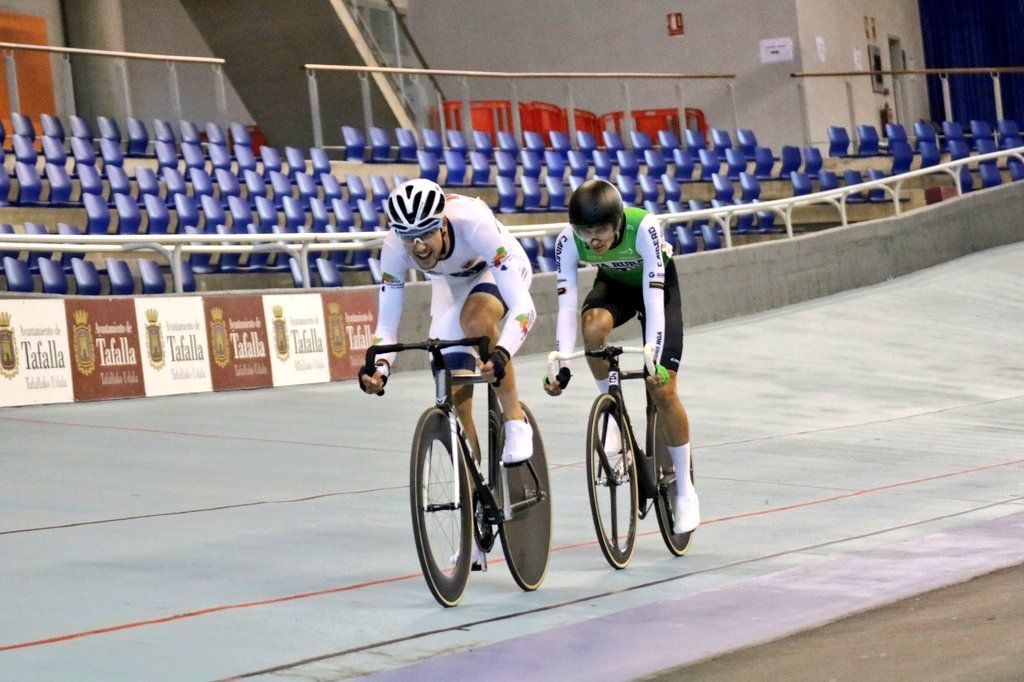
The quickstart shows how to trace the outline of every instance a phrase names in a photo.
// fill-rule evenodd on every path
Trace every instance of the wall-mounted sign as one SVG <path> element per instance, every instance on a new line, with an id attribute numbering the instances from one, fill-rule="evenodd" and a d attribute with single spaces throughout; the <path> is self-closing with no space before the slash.
<path id="1" fill-rule="evenodd" d="M 683 15 L 681 12 L 667 13 L 667 30 L 669 36 L 678 36 L 684 34 L 684 28 Z"/>
<path id="2" fill-rule="evenodd" d="M 794 57 L 793 41 L 791 37 L 783 37 L 760 40 L 759 47 L 760 62 L 765 63 L 786 62 L 793 61 Z"/>

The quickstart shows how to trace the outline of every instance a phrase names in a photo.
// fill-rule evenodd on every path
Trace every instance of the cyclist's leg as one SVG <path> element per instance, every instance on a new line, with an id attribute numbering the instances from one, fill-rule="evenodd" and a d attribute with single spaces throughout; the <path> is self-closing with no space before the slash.
<path id="1" fill-rule="evenodd" d="M 582 308 L 582 332 L 585 350 L 597 350 L 606 345 L 608 336 L 613 329 L 625 323 L 638 312 L 634 301 L 640 293 L 632 287 L 630 291 L 625 291 L 625 287 L 605 277 L 599 272 L 595 279 L 593 288 L 585 298 Z M 609 368 L 608 362 L 602 359 L 586 358 L 600 393 L 608 393 L 608 384 L 607 379 Z"/>
<path id="2" fill-rule="evenodd" d="M 508 311 L 494 284 L 487 287 L 485 283 L 475 287 L 466 300 L 460 312 L 460 324 L 467 337 L 486 336 L 491 339 L 492 347 L 496 344 L 500 336 L 499 323 Z M 495 390 L 502 407 L 502 413 L 505 420 L 524 420 L 525 416 L 518 398 L 513 361 L 506 363 L 505 376 Z"/>
<path id="3" fill-rule="evenodd" d="M 458 309 L 465 292 L 451 286 L 447 279 L 439 277 L 431 280 L 432 289 L 431 308 L 431 322 L 428 334 L 429 338 L 452 339 L 464 337 L 459 321 Z M 468 440 L 474 451 L 474 455 L 479 459 L 480 452 L 479 442 L 472 414 L 472 405 L 473 385 L 465 385 L 454 388 L 452 392 L 452 401 Z M 464 347 L 457 347 L 443 351 L 446 365 L 454 374 L 469 374 L 475 370 L 475 357 L 470 350 Z"/>

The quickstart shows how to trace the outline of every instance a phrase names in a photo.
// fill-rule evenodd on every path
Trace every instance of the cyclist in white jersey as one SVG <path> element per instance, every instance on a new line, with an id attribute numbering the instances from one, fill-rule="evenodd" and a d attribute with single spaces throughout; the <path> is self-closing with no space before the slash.
<path id="1" fill-rule="evenodd" d="M 511 359 L 525 339 L 537 315 L 530 293 L 532 268 L 522 247 L 480 199 L 445 193 L 437 184 L 421 178 L 401 183 L 389 196 L 385 211 L 391 231 L 385 238 L 381 253 L 382 280 L 374 344 L 395 344 L 401 315 L 406 274 L 411 268 L 430 275 L 432 288 L 430 338 L 453 339 L 488 335 L 493 347 L 488 358 L 477 358 L 475 349 L 462 346 L 444 350 L 445 361 L 454 372 L 471 372 L 475 365 L 494 386 L 503 411 L 505 440 L 502 458 L 507 465 L 523 462 L 532 455 L 532 431 L 519 402 Z M 472 384 L 453 389 L 453 402 L 477 456 L 480 450 L 471 410 Z M 374 374 L 360 373 L 361 388 L 367 393 L 377 394 L 385 385 L 395 353 L 378 357 Z"/>

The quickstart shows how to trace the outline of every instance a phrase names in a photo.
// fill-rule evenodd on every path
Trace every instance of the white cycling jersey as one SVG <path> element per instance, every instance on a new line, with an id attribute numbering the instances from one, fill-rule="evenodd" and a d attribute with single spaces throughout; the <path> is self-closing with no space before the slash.
<path id="1" fill-rule="evenodd" d="M 406 273 L 411 269 L 427 273 L 431 278 L 432 290 L 430 338 L 464 338 L 459 319 L 465 299 L 476 290 L 486 290 L 488 284 L 496 288 L 508 310 L 498 343 L 512 355 L 520 348 L 537 315 L 530 293 L 532 268 L 523 248 L 507 228 L 498 221 L 489 207 L 479 199 L 450 193 L 445 198 L 444 216 L 448 222 L 449 243 L 440 260 L 429 270 L 420 267 L 402 243 L 402 239 L 392 231 L 385 237 L 381 253 L 382 283 L 380 289 L 377 326 L 373 344 L 395 344 L 401 316 Z M 468 352 L 464 347 L 447 350 L 446 355 Z M 391 364 L 395 354 L 378 356 Z"/>

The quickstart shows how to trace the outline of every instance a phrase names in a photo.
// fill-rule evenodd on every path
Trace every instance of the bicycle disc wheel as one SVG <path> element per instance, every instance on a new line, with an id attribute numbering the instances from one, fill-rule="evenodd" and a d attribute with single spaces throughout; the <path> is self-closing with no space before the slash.
<path id="1" fill-rule="evenodd" d="M 527 463 L 507 469 L 508 488 L 506 492 L 512 505 L 540 497 L 539 501 L 514 513 L 511 520 L 501 524 L 500 531 L 503 551 L 510 571 L 517 584 L 525 591 L 535 591 L 544 579 L 548 565 L 551 535 L 551 496 L 547 461 L 539 428 L 532 414 L 526 406 L 521 405 L 533 430 L 533 454 Z"/>
<path id="2" fill-rule="evenodd" d="M 463 460 L 458 461 L 458 490 L 452 450 L 449 446 L 451 434 L 448 416 L 444 410 L 434 406 L 423 413 L 416 428 L 411 456 L 410 479 L 410 495 L 413 526 L 417 552 L 425 580 L 435 599 L 445 607 L 455 606 L 464 594 L 471 566 L 471 539 L 473 535 L 470 480 Z M 457 443 L 455 457 L 459 457 Z"/>
<path id="3" fill-rule="evenodd" d="M 633 454 L 624 425 L 616 420 L 617 406 L 616 398 L 609 394 L 602 394 L 594 402 L 588 422 L 586 453 L 586 468 L 591 511 L 600 547 L 607 561 L 617 570 L 627 567 L 635 548 L 638 516 L 638 493 Z M 604 452 L 604 438 L 608 425 L 612 420 L 618 424 L 622 438 L 623 446 L 620 452 Z"/>
<path id="4" fill-rule="evenodd" d="M 657 465 L 658 487 L 659 493 L 655 500 L 658 524 L 663 539 L 670 552 L 675 556 L 683 556 L 689 548 L 693 531 L 677 534 L 673 532 L 675 494 L 676 496 L 676 482 L 673 463 L 666 444 L 657 429 L 657 414 L 648 419 L 649 434 L 653 433 L 654 439 L 655 460 Z M 693 479 L 692 459 L 689 475 Z"/>

